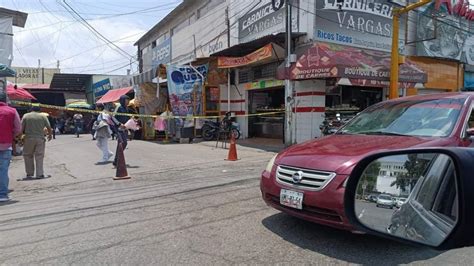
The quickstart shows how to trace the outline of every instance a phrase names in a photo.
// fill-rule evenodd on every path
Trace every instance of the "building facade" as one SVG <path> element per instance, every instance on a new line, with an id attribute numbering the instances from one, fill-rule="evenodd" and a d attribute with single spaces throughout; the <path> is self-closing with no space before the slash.
<path id="1" fill-rule="evenodd" d="M 166 76 L 160 76 L 160 66 L 170 65 L 191 65 L 208 64 L 210 76 L 202 98 L 213 98 L 213 113 L 233 112 L 245 138 L 254 137 L 284 139 L 285 102 L 291 105 L 292 143 L 298 143 L 321 136 L 319 125 L 339 114 L 348 119 L 367 107 L 388 98 L 393 11 L 402 1 L 377 0 L 371 1 L 345 1 L 340 7 L 336 0 L 291 0 L 291 41 L 296 59 L 288 70 L 285 66 L 285 28 L 286 11 L 285 7 L 274 8 L 271 0 L 254 1 L 228 0 L 184 1 L 136 42 L 140 63 L 141 75 L 135 78 L 136 84 L 147 84 L 158 91 L 167 89 Z M 436 92 L 459 91 L 465 83 L 464 74 L 464 65 L 468 63 L 469 48 L 460 48 L 465 32 L 460 30 L 453 36 L 447 27 L 441 27 L 447 18 L 468 27 L 460 13 L 443 14 L 449 11 L 444 5 L 435 11 L 436 1 L 401 18 L 399 52 L 407 57 L 400 69 L 399 96 L 403 96 Z M 286 100 L 284 79 L 291 79 L 293 93 Z M 457 48 L 453 52 L 447 42 L 454 40 Z M 453 1 L 454 5 L 463 1 Z"/>

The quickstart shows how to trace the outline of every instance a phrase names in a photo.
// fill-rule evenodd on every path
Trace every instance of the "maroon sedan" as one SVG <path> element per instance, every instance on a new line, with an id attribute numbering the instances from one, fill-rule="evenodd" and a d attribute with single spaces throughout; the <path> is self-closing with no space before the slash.
<path id="1" fill-rule="evenodd" d="M 333 135 L 310 141 L 290 147 L 277 155 L 271 160 L 262 174 L 260 187 L 264 201 L 269 205 L 285 213 L 313 222 L 347 230 L 353 230 L 344 213 L 343 201 L 346 181 L 356 163 L 362 158 L 370 153 L 396 149 L 420 147 L 461 146 L 466 147 L 472 145 L 474 130 L 469 130 L 474 127 L 471 123 L 474 119 L 472 112 L 474 94 L 468 93 L 443 93 L 431 95 L 408 97 L 382 102 L 371 107 L 362 112 Z"/>

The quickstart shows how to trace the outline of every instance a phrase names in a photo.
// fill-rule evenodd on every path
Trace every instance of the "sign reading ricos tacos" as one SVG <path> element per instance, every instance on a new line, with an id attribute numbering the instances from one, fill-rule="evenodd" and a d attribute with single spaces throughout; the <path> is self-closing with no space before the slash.
<path id="1" fill-rule="evenodd" d="M 341 44 L 351 46 L 371 49 L 385 51 L 391 51 L 392 22 L 393 9 L 398 6 L 386 0 L 345 0 L 341 7 L 336 0 L 322 0 L 316 2 L 316 12 L 315 39 L 321 41 Z M 400 43 L 404 44 L 404 27 L 400 26 Z M 403 49 L 399 52 L 403 53 Z"/>

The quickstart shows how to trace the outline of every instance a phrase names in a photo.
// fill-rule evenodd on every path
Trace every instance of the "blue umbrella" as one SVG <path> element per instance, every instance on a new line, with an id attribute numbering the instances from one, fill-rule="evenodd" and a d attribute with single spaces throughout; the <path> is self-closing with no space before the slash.
<path id="1" fill-rule="evenodd" d="M 16 73 L 16 71 L 4 64 L 0 64 L 0 77 L 15 77 Z"/>

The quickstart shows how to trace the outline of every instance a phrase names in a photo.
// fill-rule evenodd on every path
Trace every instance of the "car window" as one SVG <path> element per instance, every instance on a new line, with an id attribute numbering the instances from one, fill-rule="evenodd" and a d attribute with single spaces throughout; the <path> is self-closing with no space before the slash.
<path id="1" fill-rule="evenodd" d="M 442 183 L 434 205 L 432 211 L 442 217 L 447 219 L 453 223 L 457 220 L 458 214 L 458 204 L 456 180 L 456 175 L 454 166 L 451 162 L 448 169 L 446 173 L 446 177 Z"/>
<path id="2" fill-rule="evenodd" d="M 389 135 L 393 134 L 415 136 L 429 136 L 446 137 L 451 133 L 455 125 L 465 101 L 464 97 L 456 99 L 443 99 L 416 101 L 404 101 L 388 103 L 384 103 L 368 109 L 360 114 L 349 122 L 340 132 L 351 134 L 375 134 L 380 135 L 384 134 Z"/>
<path id="3" fill-rule="evenodd" d="M 431 210 L 435 201 L 442 179 L 445 175 L 447 168 L 451 161 L 448 156 L 438 156 L 431 165 L 427 171 L 425 177 L 417 195 L 416 194 L 415 201 L 417 202 L 427 210 Z"/>

